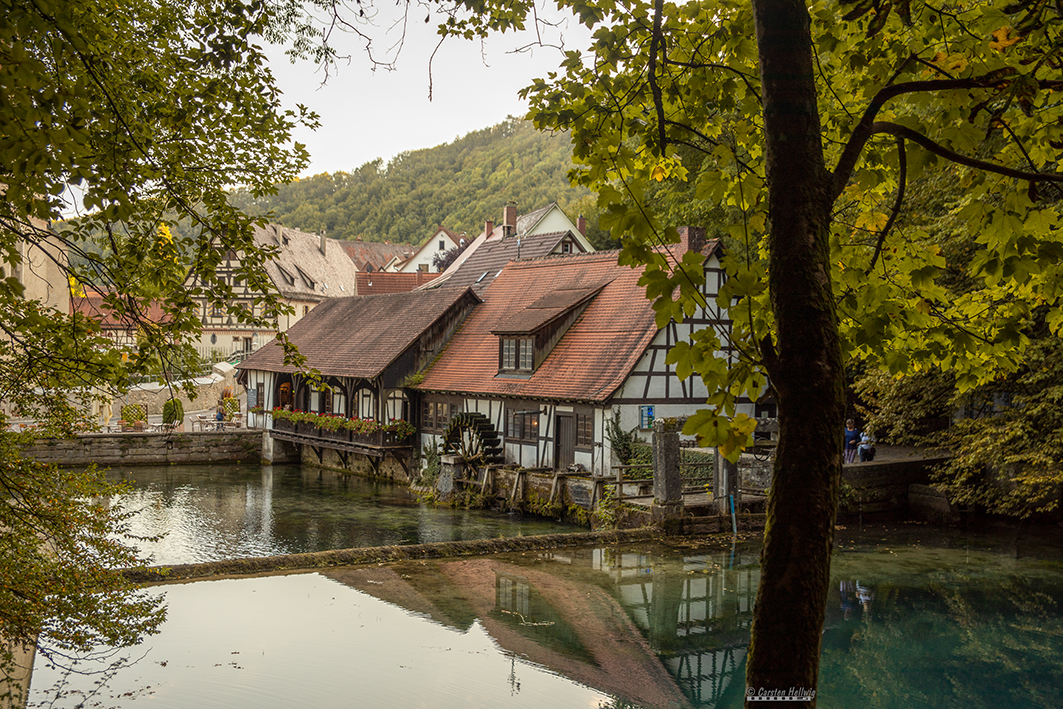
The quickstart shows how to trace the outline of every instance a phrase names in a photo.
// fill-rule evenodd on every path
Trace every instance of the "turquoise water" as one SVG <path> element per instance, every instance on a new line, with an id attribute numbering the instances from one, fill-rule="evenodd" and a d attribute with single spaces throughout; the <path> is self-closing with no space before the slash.
<path id="1" fill-rule="evenodd" d="M 122 504 L 140 513 L 133 520 L 133 533 L 140 536 L 166 535 L 158 542 L 139 545 L 158 564 L 177 564 L 360 547 L 478 539 L 586 530 L 544 519 L 478 510 L 459 510 L 422 504 L 403 486 L 301 466 L 167 466 L 135 468 L 126 473 L 111 473 L 111 478 L 130 480 L 134 489 Z"/>
<path id="2" fill-rule="evenodd" d="M 718 546 L 657 546 L 585 548 L 451 560 L 429 560 L 336 569 L 323 573 L 191 583 L 157 588 L 167 594 L 171 615 L 161 633 L 137 650 L 138 663 L 118 672 L 85 706 L 150 707 L 472 707 L 739 707 L 743 700 L 746 646 L 759 575 L 756 542 Z M 1063 671 L 1063 543 L 1032 533 L 974 534 L 903 526 L 839 531 L 823 645 L 819 707 L 1043 707 L 1060 705 Z M 63 674 L 37 661 L 31 707 L 58 696 L 55 706 L 75 706 L 94 685 L 79 676 L 62 685 Z"/>

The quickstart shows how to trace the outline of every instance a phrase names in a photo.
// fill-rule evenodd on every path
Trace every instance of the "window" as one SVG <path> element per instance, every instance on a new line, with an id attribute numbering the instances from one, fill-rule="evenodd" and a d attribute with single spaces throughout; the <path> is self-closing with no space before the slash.
<path id="1" fill-rule="evenodd" d="M 444 251 L 446 250 L 445 241 L 441 240 L 437 243 L 439 244 L 438 249 L 440 251 Z"/>
<path id="2" fill-rule="evenodd" d="M 538 441 L 539 413 L 537 408 L 529 405 L 529 409 L 507 410 L 507 425 L 506 436 L 511 439 L 527 441 Z"/>
<path id="3" fill-rule="evenodd" d="M 373 390 L 363 388 L 357 392 L 355 402 L 357 406 L 357 417 L 361 418 L 376 419 L 375 399 Z"/>
<path id="4" fill-rule="evenodd" d="M 654 417 L 654 406 L 650 405 L 643 405 L 639 407 L 639 419 L 640 423 L 639 425 L 640 429 L 650 429 L 653 427 Z"/>
<path id="5" fill-rule="evenodd" d="M 577 447 L 589 447 L 593 445 L 593 415 L 589 414 L 576 414 L 576 443 Z"/>
<path id="6" fill-rule="evenodd" d="M 462 404 L 442 401 L 424 401 L 422 408 L 422 430 L 430 432 L 444 432 L 451 418 L 462 410 Z"/>
<path id="7" fill-rule="evenodd" d="M 534 338 L 503 338 L 501 342 L 502 353 L 501 358 L 501 370 L 513 370 L 532 371 L 534 364 Z"/>
<path id="8" fill-rule="evenodd" d="M 310 307 L 311 306 L 305 305 L 303 307 L 303 316 L 305 316 L 309 313 Z"/>
<path id="9" fill-rule="evenodd" d="M 404 392 L 400 390 L 393 390 L 388 396 L 386 408 L 386 417 L 389 421 L 395 419 L 408 419 L 408 400 Z"/>
<path id="10" fill-rule="evenodd" d="M 573 245 L 571 241 L 565 240 L 561 245 L 561 253 L 565 254 L 569 254 L 573 252 Z"/>

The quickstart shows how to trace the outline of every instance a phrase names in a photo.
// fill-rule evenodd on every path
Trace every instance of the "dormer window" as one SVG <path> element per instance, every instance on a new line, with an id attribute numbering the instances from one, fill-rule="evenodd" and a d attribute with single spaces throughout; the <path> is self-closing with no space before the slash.
<path id="1" fill-rule="evenodd" d="M 295 281 L 294 277 L 283 268 L 278 267 L 279 272 L 286 285 L 293 286 Z"/>
<path id="2" fill-rule="evenodd" d="M 500 339 L 501 353 L 501 370 L 508 371 L 531 372 L 534 367 L 534 338 L 522 338 L 504 337 Z"/>
<path id="3" fill-rule="evenodd" d="M 524 377 L 531 375 L 549 356 L 553 348 L 564 335 L 569 326 L 574 323 L 593 298 L 608 282 L 603 282 L 597 285 L 574 289 L 561 289 L 551 292 L 519 309 L 499 323 L 491 332 L 499 338 L 499 376 Z"/>
<path id="4" fill-rule="evenodd" d="M 297 265 L 295 268 L 302 279 L 306 287 L 311 290 L 315 289 L 316 285 L 315 281 L 311 278 L 300 268 Z"/>

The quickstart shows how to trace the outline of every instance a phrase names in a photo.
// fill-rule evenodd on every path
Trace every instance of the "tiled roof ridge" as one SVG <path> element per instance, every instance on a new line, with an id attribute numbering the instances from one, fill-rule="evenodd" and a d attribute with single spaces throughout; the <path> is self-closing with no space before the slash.
<path id="1" fill-rule="evenodd" d="M 553 253 L 540 256 L 523 258 L 518 259 L 514 258 L 508 263 L 515 267 L 518 266 L 531 267 L 546 261 L 569 260 L 574 261 L 578 260 L 582 261 L 603 259 L 602 256 L 612 256 L 611 260 L 616 264 L 616 256 L 619 252 L 619 250 L 570 253 L 557 254 Z"/>
<path id="2" fill-rule="evenodd" d="M 433 290 L 415 290 L 384 293 L 355 294 L 349 296 L 328 298 L 328 300 L 337 301 L 354 298 L 378 298 L 401 297 L 411 296 L 411 294 L 426 293 L 440 293 L 438 289 Z M 405 274 L 391 274 L 389 273 L 385 275 L 407 275 Z M 466 289 L 461 289 L 459 293 L 464 291 Z M 417 274 L 409 274 L 414 277 Z M 375 276 L 379 274 L 371 274 Z"/>

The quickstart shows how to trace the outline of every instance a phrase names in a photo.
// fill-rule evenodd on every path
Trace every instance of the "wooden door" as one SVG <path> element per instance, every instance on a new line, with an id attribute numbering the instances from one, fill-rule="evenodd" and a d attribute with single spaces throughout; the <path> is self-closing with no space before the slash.
<path id="1" fill-rule="evenodd" d="M 554 467 L 557 470 L 567 470 L 574 462 L 576 434 L 575 417 L 570 414 L 559 414 L 556 418 Z"/>

